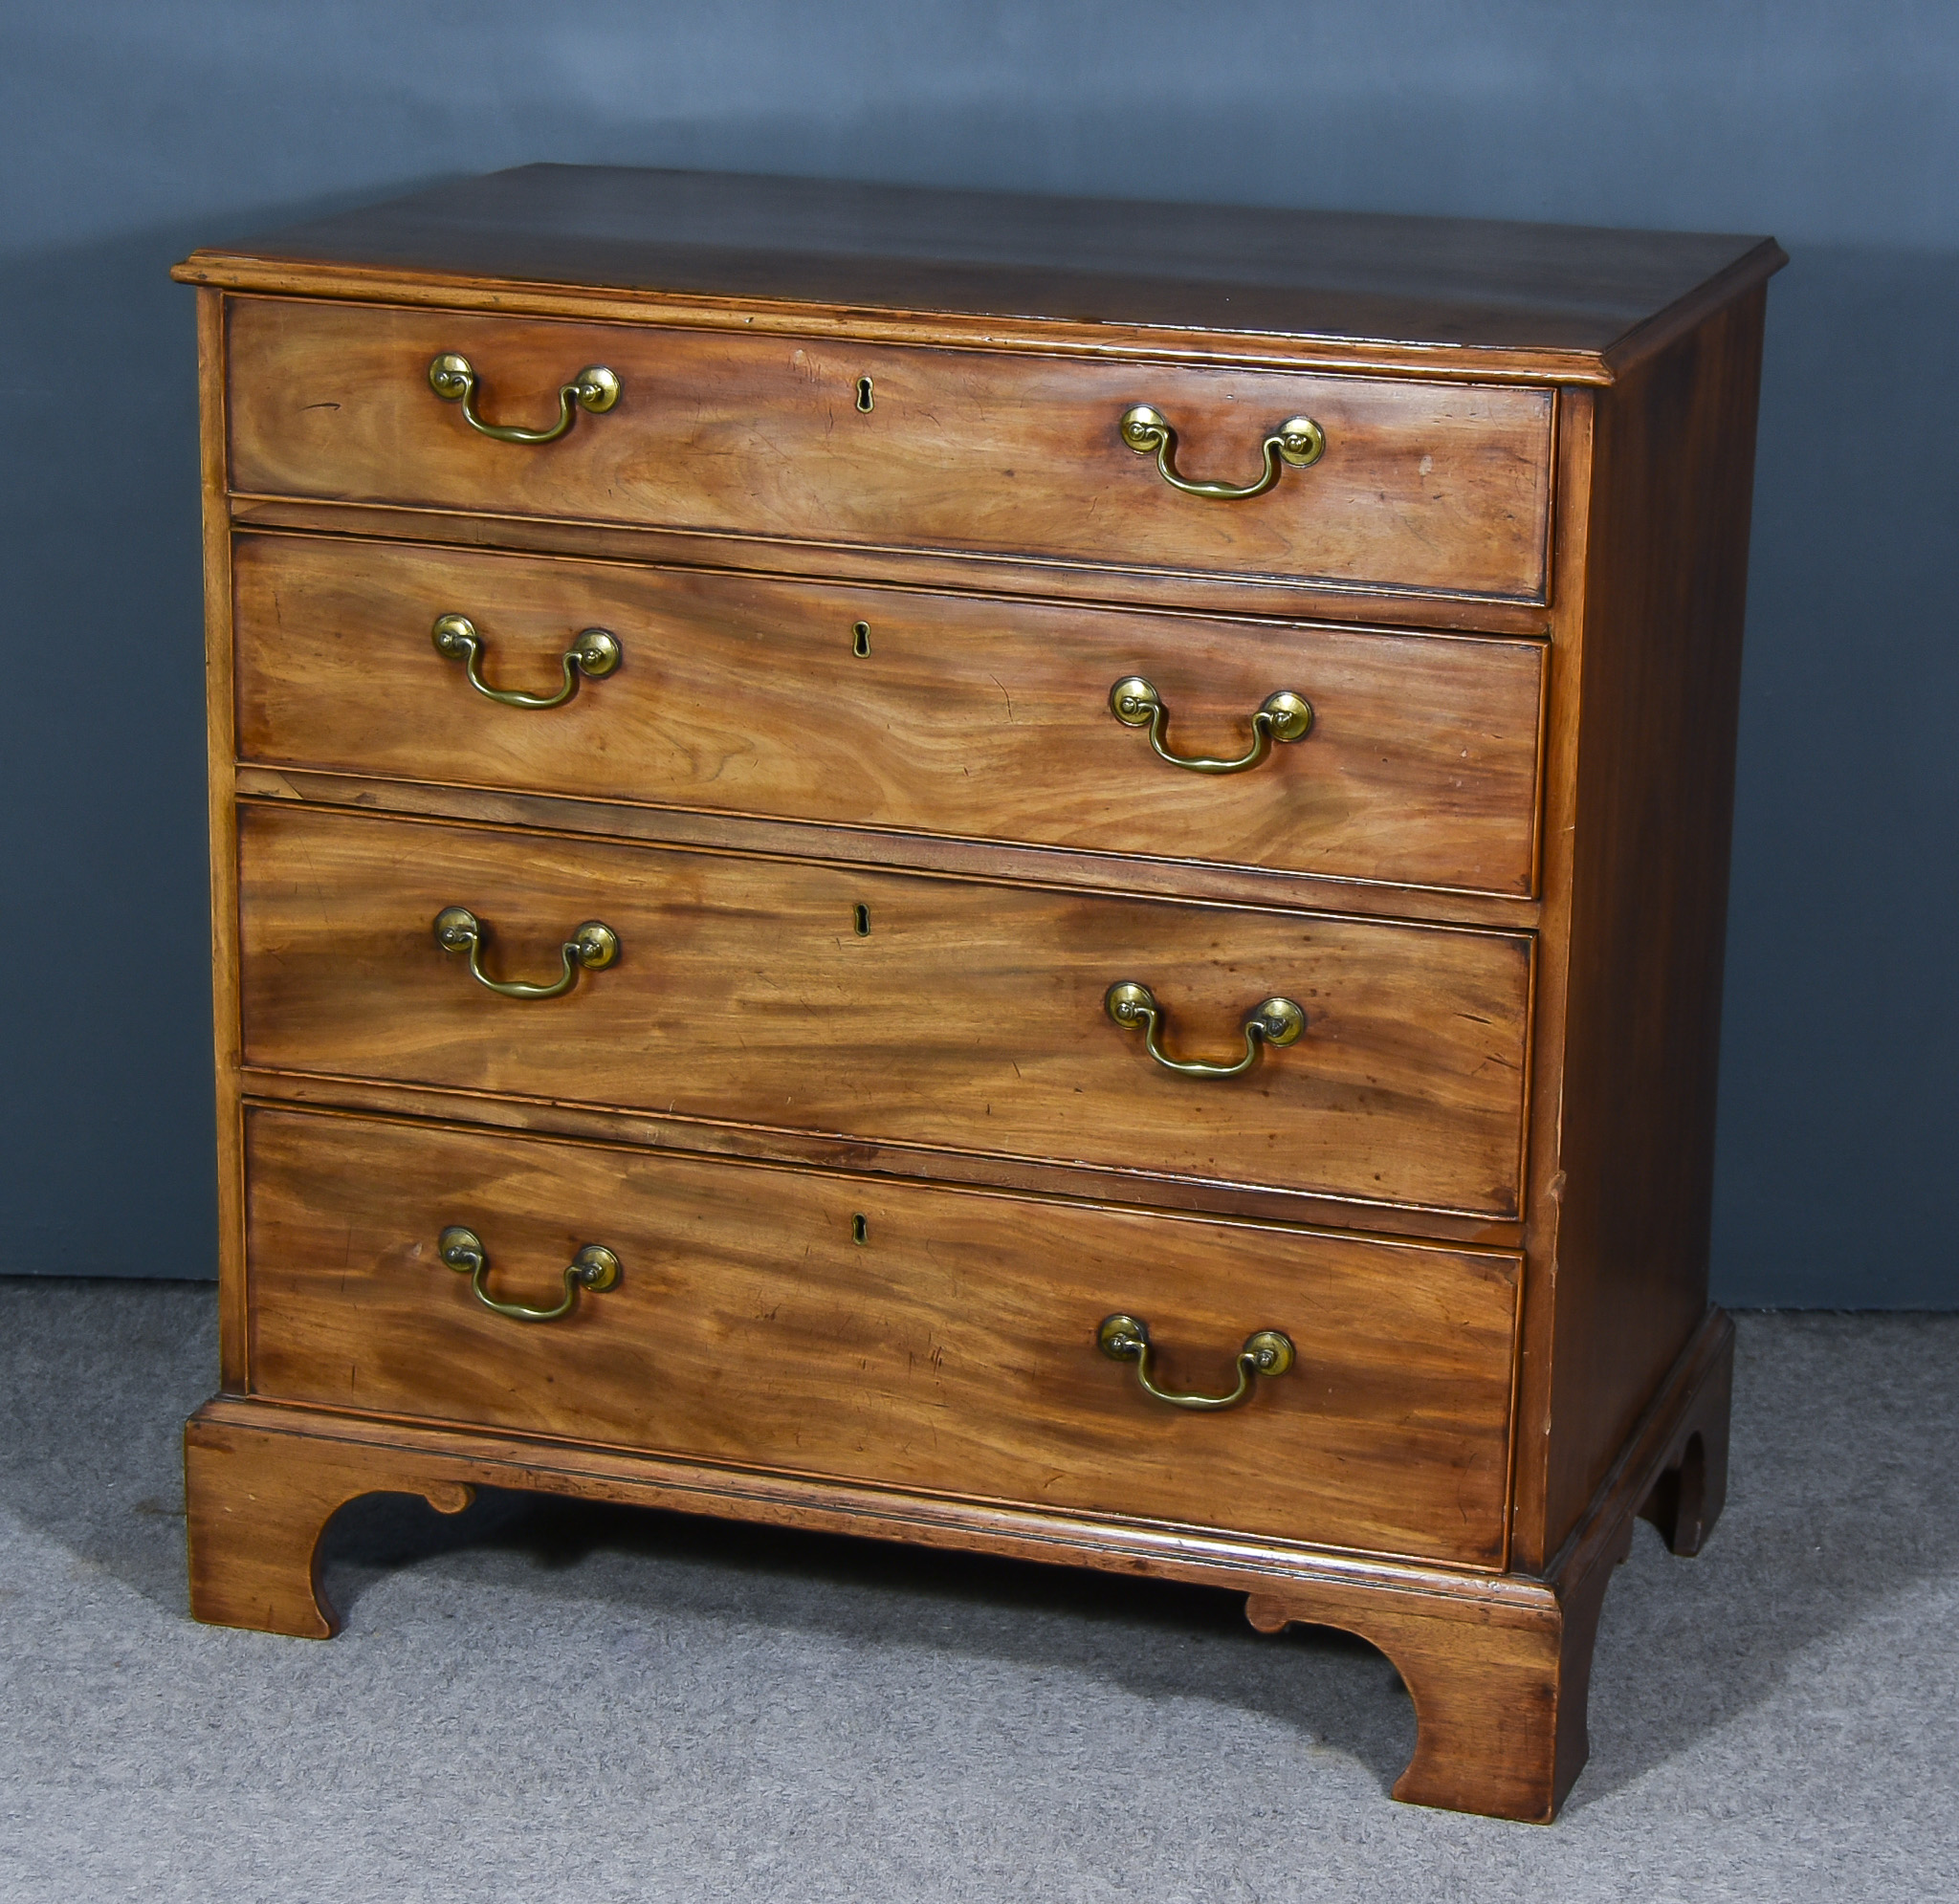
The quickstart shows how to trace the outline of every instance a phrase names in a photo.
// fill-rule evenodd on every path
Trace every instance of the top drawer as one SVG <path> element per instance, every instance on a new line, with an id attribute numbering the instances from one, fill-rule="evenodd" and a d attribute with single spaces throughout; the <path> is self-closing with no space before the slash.
<path id="1" fill-rule="evenodd" d="M 1528 602 L 1546 599 L 1552 395 L 1535 389 L 911 348 L 270 298 L 232 299 L 229 326 L 230 478 L 234 491 L 871 546 L 1022 556 L 1128 569 L 1241 575 Z M 430 363 L 451 352 L 466 358 L 478 379 L 472 407 L 489 425 L 546 427 L 560 417 L 559 390 L 590 364 L 616 374 L 618 400 L 601 415 L 574 408 L 571 427 L 551 443 L 509 443 L 483 434 L 430 387 Z M 1223 500 L 1178 492 L 1119 431 L 1124 414 L 1139 404 L 1156 410 L 1176 431 L 1170 469 L 1186 481 L 1249 486 L 1271 466 L 1278 479 L 1251 499 Z M 1325 452 L 1304 469 L 1266 455 L 1265 441 L 1297 415 L 1319 426 Z"/>

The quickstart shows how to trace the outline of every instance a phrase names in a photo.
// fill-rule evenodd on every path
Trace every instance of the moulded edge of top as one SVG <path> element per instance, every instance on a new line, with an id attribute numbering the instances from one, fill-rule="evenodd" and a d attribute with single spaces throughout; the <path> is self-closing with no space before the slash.
<path id="1" fill-rule="evenodd" d="M 1789 259 L 1775 240 L 1764 237 L 1728 266 L 1601 347 L 1517 346 L 1249 329 L 1228 331 L 1130 320 L 1099 320 L 809 300 L 517 277 L 200 249 L 171 270 L 177 282 L 235 293 L 321 297 L 608 322 L 653 322 L 702 328 L 856 337 L 866 340 L 1090 356 L 1194 360 L 1489 382 L 1608 385 L 1778 271 Z"/>

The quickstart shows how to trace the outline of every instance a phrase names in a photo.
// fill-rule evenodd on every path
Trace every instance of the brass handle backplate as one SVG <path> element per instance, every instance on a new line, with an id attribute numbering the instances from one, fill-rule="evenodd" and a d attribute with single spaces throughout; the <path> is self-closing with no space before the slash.
<path id="1" fill-rule="evenodd" d="M 1246 486 L 1188 480 L 1179 475 L 1173 465 L 1177 440 L 1175 430 L 1163 414 L 1149 405 L 1137 405 L 1123 412 L 1118 428 L 1123 441 L 1139 454 L 1155 453 L 1158 471 L 1164 481 L 1181 492 L 1211 500 L 1245 500 L 1261 495 L 1276 485 L 1283 465 L 1304 470 L 1318 461 L 1326 449 L 1326 437 L 1319 424 L 1302 415 L 1283 422 L 1263 443 L 1264 469 L 1258 479 Z"/>
<path id="2" fill-rule="evenodd" d="M 1168 711 L 1153 683 L 1134 675 L 1117 681 L 1110 690 L 1109 705 L 1116 719 L 1127 727 L 1147 727 L 1153 751 L 1167 763 L 1197 773 L 1215 776 L 1236 774 L 1258 766 L 1267 755 L 1273 741 L 1289 744 L 1305 738 L 1313 725 L 1314 713 L 1310 704 L 1291 689 L 1278 690 L 1267 696 L 1252 716 L 1253 741 L 1247 752 L 1232 759 L 1184 756 L 1172 753 L 1166 745 Z"/>
<path id="3" fill-rule="evenodd" d="M 460 404 L 465 421 L 475 431 L 498 441 L 517 444 L 546 444 L 568 433 L 579 410 L 600 415 L 615 406 L 621 393 L 620 380 L 608 367 L 586 366 L 559 390 L 560 413 L 557 423 L 541 429 L 489 424 L 477 414 L 474 405 L 479 385 L 478 377 L 467 357 L 446 352 L 429 362 L 428 382 L 440 400 Z"/>
<path id="4" fill-rule="evenodd" d="M 1151 1397 L 1174 1407 L 1197 1411 L 1220 1411 L 1237 1406 L 1250 1395 L 1257 1376 L 1276 1377 L 1288 1373 L 1296 1359 L 1293 1342 L 1280 1331 L 1266 1328 L 1250 1335 L 1236 1358 L 1237 1385 L 1227 1395 L 1213 1396 L 1179 1393 L 1157 1388 L 1151 1374 L 1151 1345 L 1147 1324 L 1134 1316 L 1119 1312 L 1106 1317 L 1098 1326 L 1096 1340 L 1102 1353 L 1113 1360 L 1134 1362 L 1138 1384 Z"/>
<path id="5" fill-rule="evenodd" d="M 605 628 L 590 627 L 580 631 L 561 658 L 562 683 L 558 692 L 545 696 L 492 688 L 482 677 L 478 664 L 485 645 L 470 618 L 459 614 L 446 614 L 436 619 L 431 631 L 433 646 L 446 659 L 463 661 L 469 683 L 476 691 L 498 704 L 522 709 L 552 709 L 570 701 L 582 678 L 604 678 L 616 670 L 623 657 L 619 640 Z"/>
<path id="6" fill-rule="evenodd" d="M 612 964 L 620 953 L 618 934 L 600 921 L 588 921 L 579 926 L 561 947 L 562 974 L 557 980 L 546 983 L 494 979 L 483 971 L 480 961 L 484 930 L 476 916 L 465 907 L 453 906 L 443 908 L 432 923 L 435 940 L 444 952 L 467 952 L 471 975 L 489 990 L 504 996 L 524 999 L 551 998 L 570 991 L 581 971 L 597 971 Z"/>
<path id="7" fill-rule="evenodd" d="M 495 1300 L 485 1286 L 489 1268 L 487 1253 L 479 1236 L 464 1226 L 450 1226 L 441 1232 L 437 1247 L 443 1262 L 457 1273 L 470 1275 L 473 1294 L 488 1310 L 520 1322 L 540 1323 L 555 1321 L 571 1314 L 581 1290 L 597 1294 L 613 1288 L 620 1280 L 622 1267 L 614 1252 L 596 1244 L 583 1246 L 562 1272 L 564 1294 L 560 1303 L 546 1310 Z"/>
<path id="8" fill-rule="evenodd" d="M 1135 981 L 1121 981 L 1111 987 L 1104 1000 L 1109 1017 L 1125 1030 L 1143 1029 L 1147 1053 L 1160 1067 L 1183 1076 L 1210 1079 L 1232 1078 L 1246 1072 L 1257 1061 L 1262 1043 L 1284 1048 L 1299 1040 L 1307 1020 L 1300 1005 L 1279 996 L 1263 1000 L 1243 1022 L 1245 1049 L 1242 1058 L 1228 1064 L 1172 1059 L 1160 1044 L 1161 1009 L 1149 988 Z"/>

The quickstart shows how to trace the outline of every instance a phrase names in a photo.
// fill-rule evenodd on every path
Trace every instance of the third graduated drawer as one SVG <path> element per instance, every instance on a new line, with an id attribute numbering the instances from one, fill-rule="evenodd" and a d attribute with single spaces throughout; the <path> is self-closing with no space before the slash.
<path id="1" fill-rule="evenodd" d="M 255 1107 L 248 1113 L 250 1390 L 286 1403 L 562 1437 L 702 1461 L 1490 1566 L 1503 1565 L 1519 1263 L 1515 1255 L 1396 1242 L 452 1127 Z M 1235 1405 L 1198 1410 L 1164 1396 Z"/>
<path id="2" fill-rule="evenodd" d="M 289 535 L 241 535 L 233 551 L 239 752 L 251 762 L 627 801 L 1516 896 L 1532 892 L 1545 648 L 1532 641 L 1253 622 Z"/>
<path id="3" fill-rule="evenodd" d="M 250 1067 L 465 1090 L 984 1156 L 1047 1162 L 1501 1218 L 1519 1211 L 1530 933 L 1117 894 L 251 801 L 239 813 L 243 1057 Z"/>

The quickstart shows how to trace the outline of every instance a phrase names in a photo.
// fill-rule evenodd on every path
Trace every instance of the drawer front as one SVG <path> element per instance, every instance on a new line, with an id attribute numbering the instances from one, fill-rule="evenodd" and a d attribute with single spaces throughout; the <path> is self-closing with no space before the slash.
<path id="1" fill-rule="evenodd" d="M 714 1461 L 1493 1566 L 1502 1563 L 1518 1261 L 1509 1256 L 1441 1250 L 475 1132 L 259 1109 L 248 1113 L 252 1388 L 283 1401 L 525 1431 Z M 1120 1310 L 1148 1324 L 1159 1387 L 1223 1394 L 1248 1334 L 1277 1328 L 1295 1345 L 1297 1363 L 1230 1412 L 1194 1412 L 1157 1403 L 1095 1346 L 1098 1323 Z M 481 1239 L 491 1299 L 543 1308 L 563 1301 L 562 1266 L 595 1241 L 617 1256 L 619 1280 L 554 1323 L 528 1324 L 490 1312 L 439 1256 L 436 1239 L 451 1224 Z"/>
<path id="2" fill-rule="evenodd" d="M 240 820 L 243 1026 L 248 1065 L 407 1082 L 1504 1216 L 1517 1211 L 1530 942 L 1527 935 L 1085 893 L 247 803 Z M 1140 1032 L 1112 1022 L 1104 997 L 1123 980 L 1150 987 L 1161 1008 L 1160 1042 L 1174 1061 L 1232 1061 L 1246 1051 L 1243 1021 L 1267 997 L 1292 998 L 1305 1012 L 1304 1034 L 1229 1079 L 1178 1076 L 1153 1063 Z M 582 921 L 600 920 L 618 934 L 619 958 L 554 998 L 511 999 L 472 980 L 465 954 L 441 950 L 431 928 L 439 909 L 460 905 L 482 922 L 486 975 L 539 983 L 561 975 L 560 948 Z"/>
<path id="3" fill-rule="evenodd" d="M 366 542 L 244 535 L 233 554 L 239 751 L 255 762 L 522 789 L 1416 885 L 1524 894 L 1531 889 L 1544 649 L 1530 643 L 1265 624 Z M 1172 767 L 1111 711 L 1112 687 L 1130 675 L 1148 679 L 1169 713 L 1162 743 L 1175 754 L 1242 758 L 1255 747 L 1254 712 L 1277 690 L 1299 693 L 1313 709 L 1307 736 L 1227 777 Z M 430 630 L 446 615 L 467 616 L 481 641 L 475 672 L 490 689 L 547 698 L 564 689 L 563 657 L 585 627 L 611 631 L 624 658 L 555 709 L 514 708 L 471 688 L 464 660 L 437 652 Z"/>
<path id="4" fill-rule="evenodd" d="M 1133 569 L 1237 574 L 1534 602 L 1546 597 L 1552 397 L 1540 390 L 1266 371 L 1069 360 L 477 316 L 302 300 L 233 299 L 229 327 L 229 426 L 232 488 L 244 492 L 684 529 L 836 544 L 1026 556 Z M 1303 413 L 1324 430 L 1325 453 L 1249 500 L 1220 501 L 1179 492 L 1119 434 L 1122 416 L 1138 404 L 1156 407 L 1178 432 L 1173 468 L 1187 478 L 1244 486 L 1266 468 L 1263 443 L 1281 424 Z M 473 404 L 486 423 L 533 427 L 558 420 L 560 389 L 593 363 L 617 374 L 618 401 L 548 444 L 511 444 L 482 435 L 428 381 L 433 360 L 462 354 L 481 380 Z"/>

